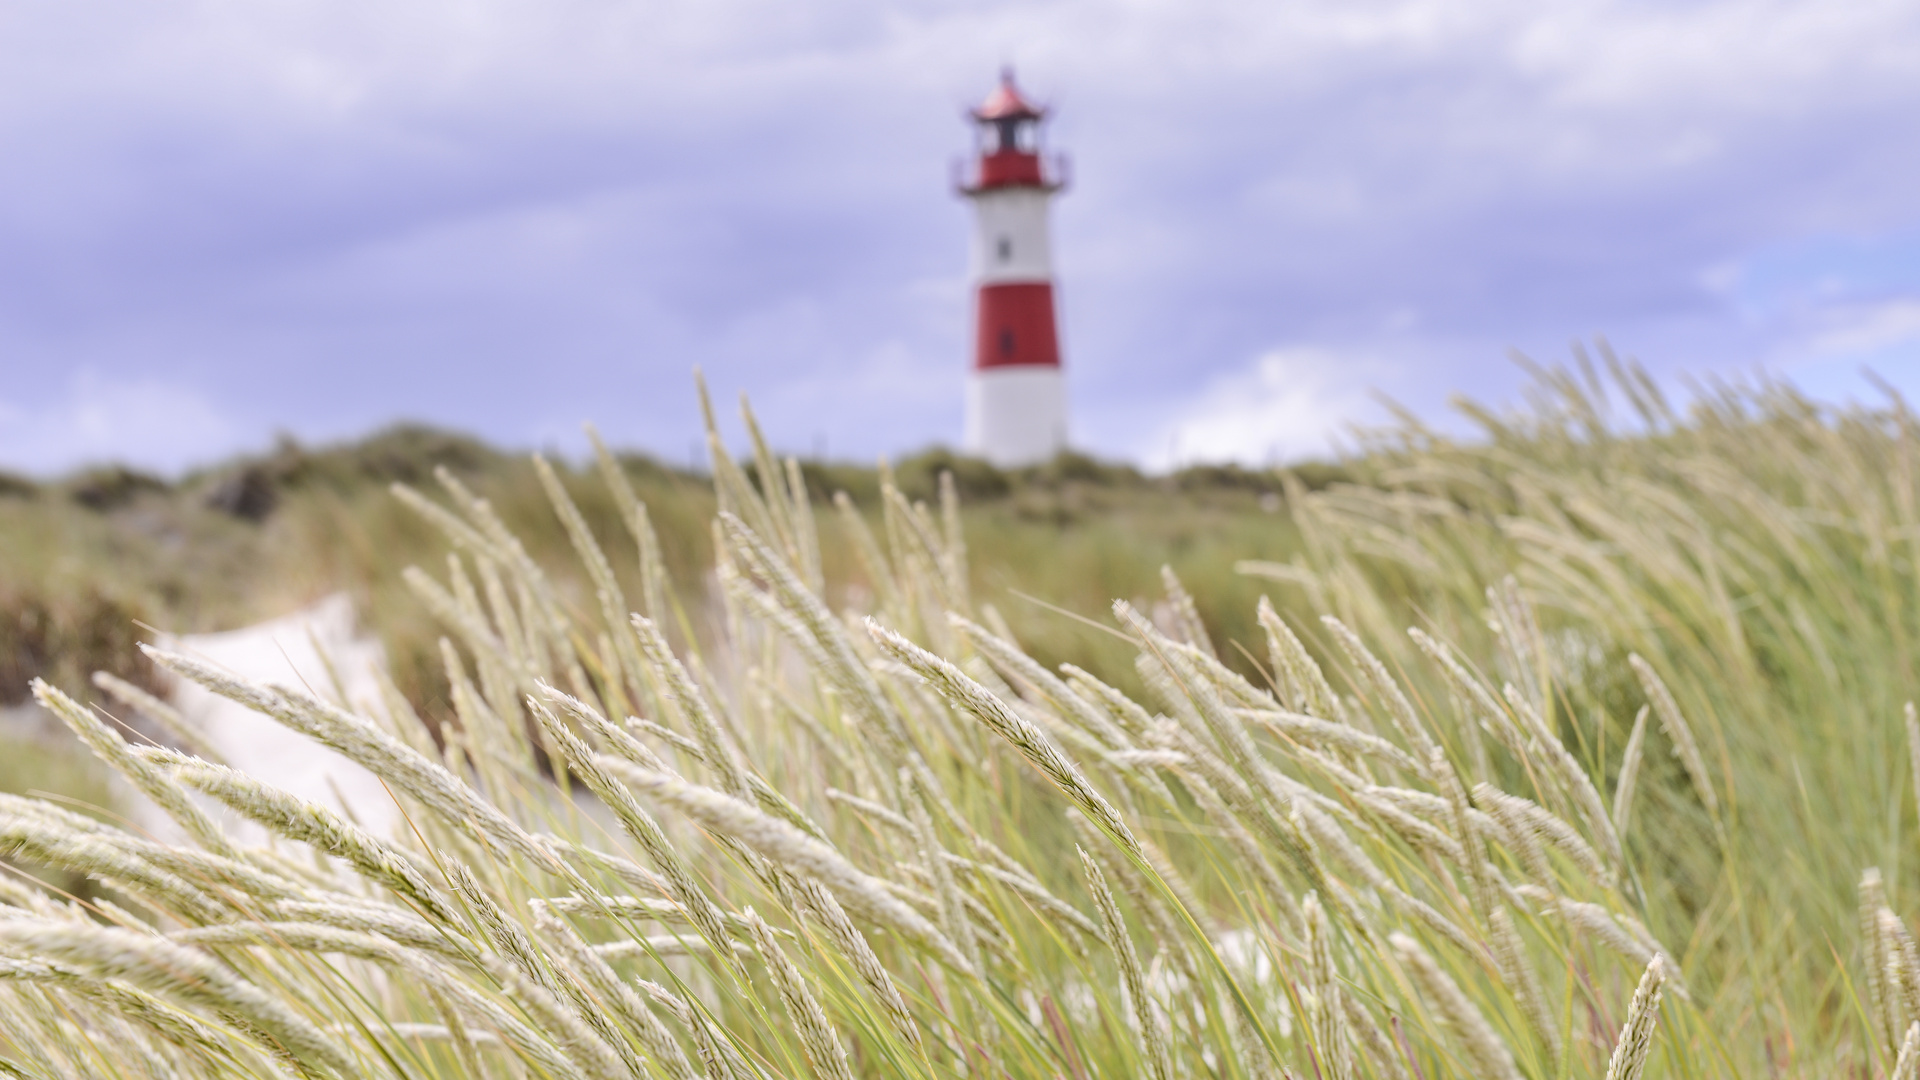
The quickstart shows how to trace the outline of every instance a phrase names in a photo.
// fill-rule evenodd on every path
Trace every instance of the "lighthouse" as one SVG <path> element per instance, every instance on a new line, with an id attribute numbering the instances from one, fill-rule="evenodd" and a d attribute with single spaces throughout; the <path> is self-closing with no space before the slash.
<path id="1" fill-rule="evenodd" d="M 1008 68 L 988 100 L 970 113 L 976 132 L 975 153 L 958 188 L 974 207 L 972 274 L 974 289 L 973 361 L 967 387 L 965 441 L 967 451 L 1001 467 L 1017 467 L 1049 460 L 1066 445 L 1066 408 L 1056 316 L 1048 219 L 1051 200 L 1063 187 L 1059 163 L 1043 161 L 1039 136 L 1047 112 L 1023 98 Z"/>

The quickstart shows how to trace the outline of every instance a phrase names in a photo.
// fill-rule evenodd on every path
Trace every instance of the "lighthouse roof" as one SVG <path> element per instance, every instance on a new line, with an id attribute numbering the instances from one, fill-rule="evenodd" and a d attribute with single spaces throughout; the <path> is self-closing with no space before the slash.
<path id="1" fill-rule="evenodd" d="M 981 106 L 973 110 L 972 115 L 979 121 L 993 121 L 1007 119 L 1030 118 L 1037 119 L 1044 115 L 1044 110 L 1028 101 L 1016 87 L 1012 68 L 1002 70 L 1000 83 Z"/>

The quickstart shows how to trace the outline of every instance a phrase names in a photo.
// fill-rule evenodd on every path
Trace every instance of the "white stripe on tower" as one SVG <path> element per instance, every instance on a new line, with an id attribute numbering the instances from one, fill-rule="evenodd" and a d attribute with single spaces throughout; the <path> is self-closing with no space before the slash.
<path id="1" fill-rule="evenodd" d="M 977 192 L 973 198 L 976 220 L 972 257 L 973 276 L 977 284 L 1008 282 L 1050 282 L 1052 273 L 1048 220 L 1051 191 L 1030 187 L 1006 187 Z"/>
<path id="2" fill-rule="evenodd" d="M 1022 99 L 1008 70 L 993 95 L 973 113 L 980 139 L 971 182 L 962 189 L 975 208 L 972 268 L 975 285 L 974 361 L 966 401 L 965 449 L 1001 467 L 1017 467 L 1049 460 L 1066 446 L 1066 407 L 1056 324 L 1048 218 L 1051 199 L 1061 187 L 1044 166 L 1039 150 L 1039 129 L 1046 113 Z"/>

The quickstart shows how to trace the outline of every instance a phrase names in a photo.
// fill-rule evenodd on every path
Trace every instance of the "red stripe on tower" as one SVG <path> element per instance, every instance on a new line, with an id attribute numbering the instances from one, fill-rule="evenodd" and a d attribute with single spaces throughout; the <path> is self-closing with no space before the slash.
<path id="1" fill-rule="evenodd" d="M 975 286 L 974 365 L 968 381 L 966 444 L 968 451 L 1004 467 L 1022 466 L 1050 459 L 1066 446 L 1065 400 L 1057 329 L 1048 216 L 1052 197 L 1061 189 L 1059 163 L 1045 160 L 1039 147 L 1046 111 L 1029 103 L 1018 91 L 1008 70 L 993 94 L 972 113 L 978 142 L 968 181 L 960 189 L 974 207 L 973 275 Z"/>
<path id="2" fill-rule="evenodd" d="M 1060 364 L 1052 284 L 1048 282 L 1012 282 L 981 285 L 977 291 L 976 345 L 974 367 L 979 370 L 1010 366 L 1039 365 L 1057 368 Z"/>

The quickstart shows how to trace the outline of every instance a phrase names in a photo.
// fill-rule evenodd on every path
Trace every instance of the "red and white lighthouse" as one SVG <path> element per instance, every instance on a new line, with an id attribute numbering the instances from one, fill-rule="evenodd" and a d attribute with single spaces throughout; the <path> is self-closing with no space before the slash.
<path id="1" fill-rule="evenodd" d="M 1047 113 L 1021 96 L 1009 68 L 994 93 L 970 114 L 976 125 L 976 152 L 960 189 L 974 207 L 972 273 L 975 286 L 974 358 L 967 391 L 965 449 L 1001 467 L 1016 467 L 1049 460 L 1066 445 L 1066 405 L 1057 328 L 1048 219 L 1051 199 L 1063 187 L 1057 162 L 1043 161 L 1039 135 Z"/>

